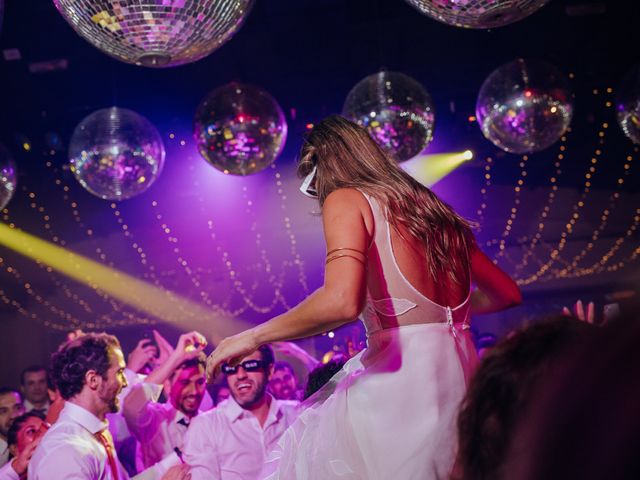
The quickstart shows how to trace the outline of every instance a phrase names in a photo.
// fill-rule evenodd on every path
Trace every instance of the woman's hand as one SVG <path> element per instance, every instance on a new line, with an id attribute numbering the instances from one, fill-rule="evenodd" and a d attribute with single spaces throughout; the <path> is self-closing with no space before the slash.
<path id="1" fill-rule="evenodd" d="M 257 343 L 253 329 L 250 329 L 233 336 L 223 339 L 213 352 L 209 356 L 207 360 L 206 373 L 208 382 L 212 383 L 219 370 L 220 366 L 224 363 L 228 363 L 232 365 L 239 363 L 244 357 L 254 352 L 260 345 Z"/>

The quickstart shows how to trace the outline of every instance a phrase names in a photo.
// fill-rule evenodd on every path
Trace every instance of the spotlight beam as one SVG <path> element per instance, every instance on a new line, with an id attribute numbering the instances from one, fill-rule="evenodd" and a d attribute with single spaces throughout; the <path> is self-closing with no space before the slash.
<path id="1" fill-rule="evenodd" d="M 147 283 L 119 270 L 107 267 L 84 256 L 58 246 L 16 228 L 11 228 L 5 224 L 0 223 L 0 243 L 26 257 L 45 264 L 68 277 L 86 285 L 95 290 L 100 290 L 134 308 L 182 329 L 195 329 L 206 335 L 209 340 L 216 344 L 223 338 L 249 327 L 247 322 L 228 316 L 218 309 L 208 309 L 174 292 Z"/>
<path id="2" fill-rule="evenodd" d="M 457 168 L 466 161 L 470 161 L 473 157 L 473 152 L 469 150 L 461 152 L 432 154 L 428 155 L 419 155 L 407 161 L 400 164 L 403 169 L 418 181 L 428 187 L 433 185 Z"/>

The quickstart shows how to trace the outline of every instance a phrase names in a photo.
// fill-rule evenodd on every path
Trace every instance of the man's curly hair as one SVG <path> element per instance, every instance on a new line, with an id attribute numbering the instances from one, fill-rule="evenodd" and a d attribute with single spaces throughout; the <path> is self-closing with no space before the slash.
<path id="1" fill-rule="evenodd" d="M 64 399 L 68 400 L 81 392 L 85 382 L 85 374 L 92 369 L 105 378 L 110 365 L 109 348 L 121 348 L 118 340 L 115 336 L 104 333 L 88 333 L 65 343 L 51 357 L 51 372 L 54 382 Z"/>

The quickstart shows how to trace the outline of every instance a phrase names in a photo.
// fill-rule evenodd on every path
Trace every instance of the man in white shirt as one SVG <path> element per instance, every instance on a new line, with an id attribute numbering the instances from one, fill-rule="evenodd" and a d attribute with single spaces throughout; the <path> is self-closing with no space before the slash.
<path id="1" fill-rule="evenodd" d="M 21 389 L 24 399 L 25 412 L 36 411 L 44 415 L 47 414 L 50 404 L 48 393 L 48 381 L 46 369 L 39 365 L 33 365 L 23 370 L 20 377 L 21 383 Z"/>
<path id="2" fill-rule="evenodd" d="M 24 407 L 20 393 L 10 388 L 2 387 L 0 390 L 0 467 L 7 463 L 10 455 L 9 448 L 7 441 L 7 435 L 12 424 L 15 419 L 24 413 Z"/>
<path id="3" fill-rule="evenodd" d="M 184 458 L 191 467 L 192 480 L 256 480 L 262 468 L 267 455 L 283 433 L 297 416 L 297 402 L 277 400 L 266 392 L 269 379 L 273 371 L 274 357 L 270 346 L 264 345 L 257 351 L 243 358 L 235 368 L 224 364 L 221 371 L 226 375 L 232 396 L 212 410 L 195 417 L 190 425 L 185 443 Z"/>
<path id="4" fill-rule="evenodd" d="M 83 335 L 62 345 L 58 351 L 52 355 L 52 373 L 55 384 L 66 401 L 63 409 L 56 423 L 42 438 L 29 464 L 28 480 L 72 479 L 95 480 L 127 480 L 129 476 L 119 463 L 105 417 L 108 412 L 117 412 L 119 408 L 118 394 L 127 383 L 124 375 L 125 363 L 119 342 L 115 337 L 105 333 L 97 334 L 92 333 Z M 189 479 L 188 467 L 182 465 L 169 467 L 171 461 L 177 463 L 179 459 L 170 457 L 167 461 L 148 469 L 134 478 L 140 480 L 168 480 Z"/>
<path id="5" fill-rule="evenodd" d="M 175 451 L 182 452 L 184 445 L 184 440 L 190 421 L 197 415 L 206 390 L 205 369 L 206 358 L 202 350 L 206 344 L 206 338 L 197 332 L 190 332 L 181 336 L 175 349 L 164 363 L 151 372 L 144 381 L 132 387 L 123 401 L 123 414 L 129 428 L 140 443 L 145 468 L 158 462 Z M 167 403 L 157 403 L 163 388 L 170 399 Z"/>

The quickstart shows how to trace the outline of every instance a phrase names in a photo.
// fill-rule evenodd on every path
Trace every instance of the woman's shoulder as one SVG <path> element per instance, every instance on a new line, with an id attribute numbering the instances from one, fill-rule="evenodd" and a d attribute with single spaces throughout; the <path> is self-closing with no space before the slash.
<path id="1" fill-rule="evenodd" d="M 366 194 L 363 192 L 355 188 L 338 188 L 330 193 L 325 200 L 324 204 L 330 203 L 333 204 L 346 203 L 352 205 L 365 204 L 367 203 Z"/>

